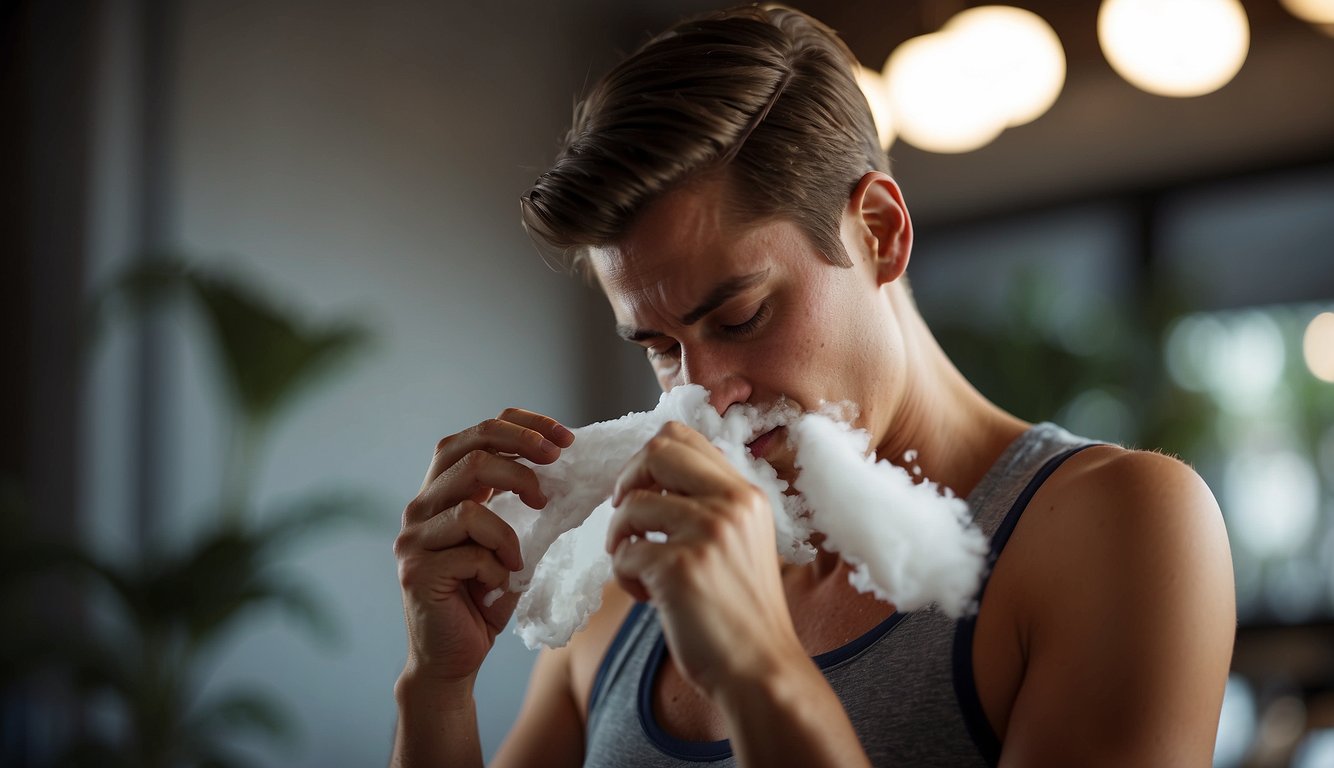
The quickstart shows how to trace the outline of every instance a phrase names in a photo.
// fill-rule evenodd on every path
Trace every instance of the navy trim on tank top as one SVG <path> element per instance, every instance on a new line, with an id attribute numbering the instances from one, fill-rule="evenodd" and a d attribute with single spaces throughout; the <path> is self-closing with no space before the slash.
<path id="1" fill-rule="evenodd" d="M 669 734 L 659 726 L 652 712 L 652 701 L 653 681 L 664 660 L 666 653 L 665 635 L 660 631 L 644 667 L 639 686 L 638 697 L 638 714 L 642 726 L 651 743 L 667 755 L 686 761 L 697 762 L 715 761 L 732 755 L 730 740 L 703 742 L 681 740 Z"/>
<path id="2" fill-rule="evenodd" d="M 612 660 L 627 639 L 640 614 L 646 609 L 648 603 L 634 602 L 605 653 L 595 674 L 587 708 L 587 721 L 591 723 L 593 713 L 600 697 L 606 686 L 606 676 Z"/>
<path id="3" fill-rule="evenodd" d="M 979 751 L 988 764 L 995 766 L 999 763 L 1001 743 L 985 716 L 975 684 L 972 650 L 976 626 L 976 613 L 958 622 L 952 651 L 953 663 L 953 680 L 956 696 L 965 725 Z M 1055 456 L 1042 466 L 1016 500 L 993 536 L 985 570 L 977 595 L 977 603 L 979 607 L 995 564 L 1029 503 L 1042 485 L 1066 460 L 1083 450 L 1102 443 L 1088 443 L 1065 451 Z"/>
<path id="4" fill-rule="evenodd" d="M 646 734 L 652 743 L 665 753 L 678 759 L 695 762 L 720 760 L 732 755 L 730 741 L 726 739 L 708 742 L 689 741 L 676 738 L 661 728 L 653 714 L 653 681 L 666 656 L 665 634 L 659 633 L 641 676 L 638 699 L 639 718 Z M 844 645 L 811 658 L 822 671 L 826 670 L 855 658 L 893 630 L 908 614 L 896 611 L 871 629 Z"/>

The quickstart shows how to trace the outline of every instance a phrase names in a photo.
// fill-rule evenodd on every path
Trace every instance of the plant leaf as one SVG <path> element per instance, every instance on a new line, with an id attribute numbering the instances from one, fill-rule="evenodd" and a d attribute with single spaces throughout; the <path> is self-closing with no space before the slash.
<path id="1" fill-rule="evenodd" d="M 137 312 L 155 309 L 171 298 L 182 296 L 193 298 L 214 339 L 217 363 L 236 405 L 247 420 L 256 424 L 267 422 L 299 393 L 370 342 L 371 334 L 363 325 L 341 321 L 320 326 L 309 324 L 237 277 L 220 274 L 207 274 L 174 257 L 162 255 L 133 264 L 98 301 L 92 316 L 98 319 L 117 298 Z"/>
<path id="2" fill-rule="evenodd" d="M 371 337 L 365 328 L 349 323 L 336 323 L 320 328 L 306 327 L 303 323 L 237 280 L 196 274 L 191 278 L 191 285 L 215 339 L 222 367 L 238 406 L 252 424 L 266 422 L 303 390 L 367 343 Z"/>

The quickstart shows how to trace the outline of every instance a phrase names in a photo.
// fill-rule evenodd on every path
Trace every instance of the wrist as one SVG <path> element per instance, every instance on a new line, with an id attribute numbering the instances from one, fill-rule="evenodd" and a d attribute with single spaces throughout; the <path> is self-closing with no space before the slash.
<path id="1" fill-rule="evenodd" d="M 823 678 L 813 661 L 799 644 L 791 648 L 767 654 L 757 653 L 752 655 L 708 691 L 710 698 L 724 711 L 730 710 L 739 711 L 750 708 L 758 700 L 773 703 L 782 702 L 797 696 L 802 687 L 813 682 L 812 675 L 823 683 Z"/>
<path id="2" fill-rule="evenodd" d="M 455 710 L 471 710 L 474 704 L 473 692 L 476 679 L 475 673 L 461 678 L 456 678 L 434 674 L 428 669 L 409 661 L 395 683 L 394 695 L 399 707 L 427 705 L 440 709 Z"/>
<path id="3" fill-rule="evenodd" d="M 814 661 L 803 653 L 800 658 L 791 659 L 783 666 L 775 666 L 764 672 L 736 678 L 713 699 L 724 719 L 739 765 L 754 765 L 859 766 L 870 767 L 857 735 L 838 697 Z"/>

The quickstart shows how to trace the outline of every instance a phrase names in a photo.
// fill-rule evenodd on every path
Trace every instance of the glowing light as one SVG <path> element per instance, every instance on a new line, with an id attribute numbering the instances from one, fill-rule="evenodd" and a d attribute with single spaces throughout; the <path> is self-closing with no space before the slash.
<path id="1" fill-rule="evenodd" d="M 1169 376 L 1178 386 L 1191 391 L 1211 394 L 1220 406 L 1234 412 L 1247 412 L 1265 408 L 1282 379 L 1286 356 L 1283 333 L 1272 317 L 1258 310 L 1224 315 L 1192 315 L 1180 318 L 1169 328 L 1164 349 L 1164 358 Z"/>
<path id="2" fill-rule="evenodd" d="M 1101 389 L 1091 389 L 1081 393 L 1063 408 L 1060 421 L 1079 434 L 1118 443 L 1130 442 L 1133 437 L 1130 426 L 1134 423 L 1134 415 L 1126 404 L 1114 394 Z"/>
<path id="3" fill-rule="evenodd" d="M 894 141 L 895 132 L 887 85 L 882 75 L 865 67 L 859 66 L 855 74 L 857 83 L 866 98 L 877 129 L 878 137 L 882 147 L 888 149 Z"/>
<path id="4" fill-rule="evenodd" d="M 1240 69 L 1248 52 L 1250 32 L 1245 12 L 1239 0 L 1104 0 L 1099 12 L 1098 35 L 1104 55 L 1117 73 L 1137 87 L 1154 94 L 1178 97 L 1200 96 L 1215 91 L 1231 81 Z"/>
<path id="5" fill-rule="evenodd" d="M 1303 339 L 1303 352 L 1306 363 L 1312 374 L 1323 381 L 1334 383 L 1334 312 L 1325 312 L 1316 316 L 1307 327 Z"/>
<path id="6" fill-rule="evenodd" d="M 1261 558 L 1289 556 L 1305 544 L 1313 533 L 1319 520 L 1319 483 L 1314 469 L 1305 457 L 1290 449 L 1263 453 L 1243 453 L 1234 455 L 1227 465 L 1224 476 L 1222 505 L 1235 543 Z"/>
<path id="7" fill-rule="evenodd" d="M 913 38 L 900 45 L 890 56 L 886 69 L 892 109 L 897 117 L 899 135 L 911 144 L 925 150 L 942 153 L 959 153 L 975 150 L 991 142 L 1003 131 L 1005 124 L 985 108 L 987 96 L 978 73 L 970 71 L 973 63 L 969 55 L 952 38 L 936 33 Z"/>
<path id="8" fill-rule="evenodd" d="M 1309 731 L 1298 744 L 1293 756 L 1291 764 L 1292 768 L 1317 768 L 1334 765 L 1334 728 L 1325 728 Z"/>
<path id="9" fill-rule="evenodd" d="M 982 6 L 957 14 L 938 32 L 913 38 L 900 45 L 890 56 L 884 69 L 891 107 L 900 137 L 927 151 L 950 153 L 972 151 L 994 140 L 1005 128 L 1030 122 L 1048 110 L 1061 91 L 1065 76 L 1065 56 L 1055 32 L 1038 15 L 1014 7 Z"/>
<path id="10" fill-rule="evenodd" d="M 992 73 L 990 86 L 997 110 L 1005 115 L 1007 127 L 1013 127 L 1033 121 L 1050 109 L 1062 90 L 1066 72 L 1066 61 L 1060 41 L 1054 30 L 1040 17 L 1033 12 L 1014 7 L 994 5 L 974 8 L 960 13 L 950 23 L 971 48 L 975 59 L 986 62 Z"/>
<path id="11" fill-rule="evenodd" d="M 1165 362 L 1169 376 L 1181 388 L 1196 392 L 1205 392 L 1209 389 L 1206 373 L 1217 338 L 1226 332 L 1221 323 L 1211 315 L 1190 315 L 1174 321 L 1168 331 L 1164 352 Z"/>
<path id="12" fill-rule="evenodd" d="M 1334 0 L 1281 0 L 1281 4 L 1291 13 L 1298 18 L 1310 23 L 1319 25 L 1334 24 Z"/>
<path id="13" fill-rule="evenodd" d="M 1248 311 L 1230 317 L 1223 323 L 1224 333 L 1214 337 L 1214 343 L 1209 351 L 1209 363 L 1205 371 L 1207 386 L 1221 406 L 1233 412 L 1247 412 L 1263 409 L 1282 379 L 1286 356 L 1282 331 L 1269 315 L 1259 311 Z"/>

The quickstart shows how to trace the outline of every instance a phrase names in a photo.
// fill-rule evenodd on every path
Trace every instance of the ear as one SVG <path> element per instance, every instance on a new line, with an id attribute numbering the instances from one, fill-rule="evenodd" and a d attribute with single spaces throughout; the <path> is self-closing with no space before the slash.
<path id="1" fill-rule="evenodd" d="M 888 174 L 873 170 L 862 177 L 851 195 L 844 223 L 852 223 L 857 239 L 864 241 L 871 254 L 877 284 L 882 285 L 892 282 L 904 274 L 910 257 L 912 244 L 912 224 L 899 186 Z"/>

